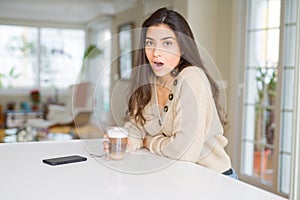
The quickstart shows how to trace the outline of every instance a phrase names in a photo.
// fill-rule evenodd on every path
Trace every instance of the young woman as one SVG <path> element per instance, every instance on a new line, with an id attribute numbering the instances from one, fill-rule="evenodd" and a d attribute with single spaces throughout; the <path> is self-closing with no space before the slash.
<path id="1" fill-rule="evenodd" d="M 131 88 L 128 105 L 128 120 L 125 125 L 129 132 L 130 145 L 128 145 L 128 151 L 134 151 L 144 147 L 154 153 L 174 159 L 190 161 L 224 174 L 237 178 L 237 175 L 231 167 L 230 159 L 224 148 L 227 144 L 227 139 L 223 136 L 224 128 L 227 122 L 219 101 L 219 90 L 217 85 L 208 73 L 201 60 L 198 49 L 195 42 L 193 34 L 186 20 L 178 12 L 165 8 L 161 8 L 152 14 L 142 25 L 141 42 L 138 54 L 138 61 L 132 73 Z"/>

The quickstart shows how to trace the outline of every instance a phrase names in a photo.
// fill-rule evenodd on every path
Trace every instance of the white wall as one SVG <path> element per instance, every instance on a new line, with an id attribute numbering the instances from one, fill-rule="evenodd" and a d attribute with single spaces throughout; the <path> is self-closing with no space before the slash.
<path id="1" fill-rule="evenodd" d="M 231 41 L 231 16 L 232 0 L 225 0 L 188 0 L 187 11 L 187 19 L 194 33 L 195 38 L 198 43 L 206 50 L 213 60 L 218 68 L 221 74 L 222 78 L 225 82 L 226 87 L 229 79 L 230 55 L 231 55 L 230 49 Z"/>
<path id="2" fill-rule="evenodd" d="M 172 8 L 181 14 L 183 17 L 187 18 L 187 14 L 188 0 L 173 0 Z"/>
<path id="3" fill-rule="evenodd" d="M 217 34 L 218 26 L 217 22 L 218 12 L 218 0 L 188 0 L 187 11 L 187 19 L 190 25 L 195 37 L 196 41 L 200 43 L 209 53 L 214 60 L 218 59 L 217 58 L 217 47 L 216 49 L 217 41 Z"/>

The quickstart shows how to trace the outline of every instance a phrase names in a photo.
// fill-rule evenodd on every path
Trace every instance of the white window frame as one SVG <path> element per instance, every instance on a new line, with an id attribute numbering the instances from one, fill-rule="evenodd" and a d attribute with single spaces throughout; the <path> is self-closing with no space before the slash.
<path id="1" fill-rule="evenodd" d="M 297 29 L 297 39 L 296 44 L 299 44 L 296 48 L 296 68 L 295 83 L 297 87 L 294 97 L 295 106 L 296 110 L 294 116 L 295 122 L 294 126 L 293 143 L 292 159 L 291 180 L 290 200 L 296 199 L 300 199 L 300 133 L 299 135 L 300 129 L 300 105 L 299 101 L 300 93 L 300 47 L 299 43 L 300 41 L 300 12 L 298 13 L 297 22 L 298 20 Z M 299 11 L 300 9 L 300 3 L 299 1 L 297 10 Z"/>

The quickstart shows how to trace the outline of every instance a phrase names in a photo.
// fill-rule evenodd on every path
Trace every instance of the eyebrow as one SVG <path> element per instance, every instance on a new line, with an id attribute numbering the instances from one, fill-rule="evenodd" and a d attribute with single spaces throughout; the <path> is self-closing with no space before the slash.
<path id="1" fill-rule="evenodd" d="M 170 36 L 166 36 L 168 37 L 161 38 L 160 40 L 164 40 L 171 39 L 175 40 L 175 38 Z M 154 39 L 150 37 L 146 37 L 146 39 L 153 40 L 154 40 Z"/>

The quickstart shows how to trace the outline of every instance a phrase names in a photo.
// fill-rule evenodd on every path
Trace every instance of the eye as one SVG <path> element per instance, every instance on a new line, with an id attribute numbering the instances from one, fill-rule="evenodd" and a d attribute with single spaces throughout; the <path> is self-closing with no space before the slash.
<path id="1" fill-rule="evenodd" d="M 150 40 L 146 40 L 145 45 L 147 46 L 145 47 L 150 47 L 154 46 L 154 42 Z"/>
<path id="2" fill-rule="evenodd" d="M 171 46 L 173 43 L 170 41 L 166 41 L 162 43 L 164 44 L 162 45 L 167 46 Z"/>

